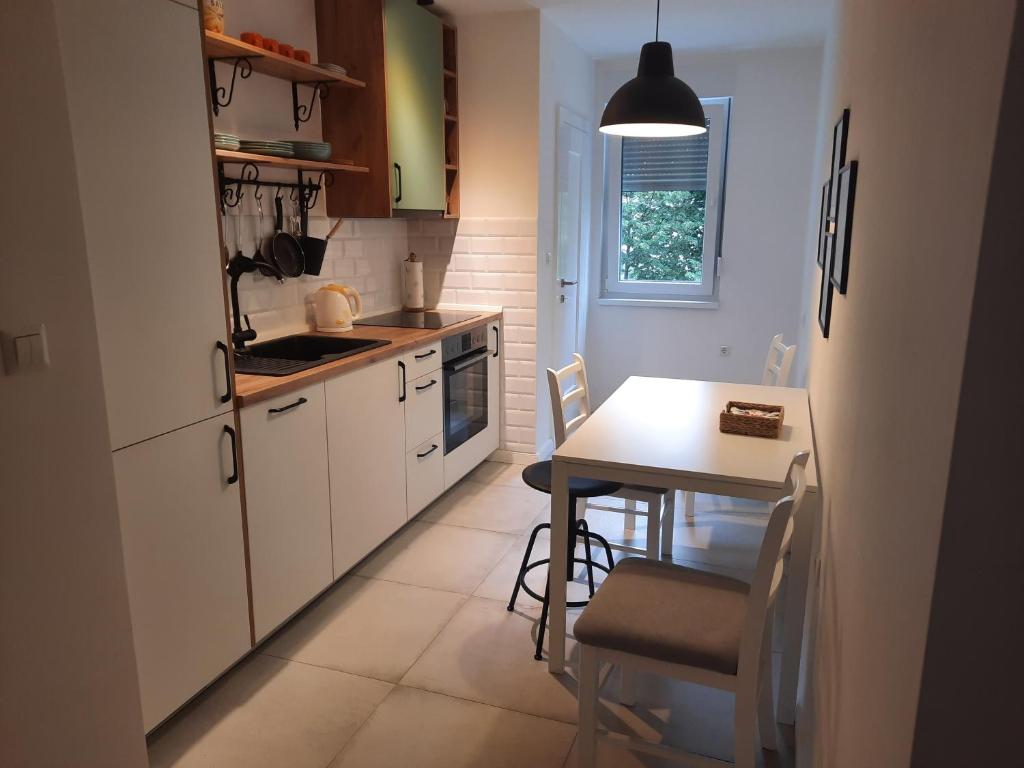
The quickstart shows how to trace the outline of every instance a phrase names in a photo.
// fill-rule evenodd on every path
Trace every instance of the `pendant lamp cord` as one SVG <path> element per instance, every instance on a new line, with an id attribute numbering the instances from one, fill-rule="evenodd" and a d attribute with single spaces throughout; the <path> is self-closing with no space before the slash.
<path id="1" fill-rule="evenodd" d="M 656 9 L 656 30 L 655 41 L 659 40 L 660 14 L 660 0 L 657 0 Z"/>

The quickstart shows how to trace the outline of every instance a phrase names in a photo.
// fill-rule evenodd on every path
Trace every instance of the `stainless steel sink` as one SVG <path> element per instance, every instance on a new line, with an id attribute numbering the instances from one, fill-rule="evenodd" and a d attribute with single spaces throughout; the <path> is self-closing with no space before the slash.
<path id="1" fill-rule="evenodd" d="M 390 344 L 390 340 L 362 339 L 299 334 L 249 346 L 244 352 L 235 352 L 235 368 L 238 373 L 273 376 L 283 376 L 312 368 L 363 352 Z"/>

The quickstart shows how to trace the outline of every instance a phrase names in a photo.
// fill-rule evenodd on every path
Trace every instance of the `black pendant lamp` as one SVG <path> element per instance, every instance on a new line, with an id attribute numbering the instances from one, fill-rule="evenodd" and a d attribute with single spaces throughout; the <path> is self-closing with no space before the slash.
<path id="1" fill-rule="evenodd" d="M 670 43 L 658 41 L 660 18 L 660 0 L 657 6 L 655 42 L 644 43 L 641 51 L 637 77 L 627 82 L 614 93 L 603 112 L 599 130 L 606 134 L 637 137 L 670 137 L 691 136 L 706 132 L 705 115 L 698 97 L 688 85 L 674 76 L 673 53 Z"/>

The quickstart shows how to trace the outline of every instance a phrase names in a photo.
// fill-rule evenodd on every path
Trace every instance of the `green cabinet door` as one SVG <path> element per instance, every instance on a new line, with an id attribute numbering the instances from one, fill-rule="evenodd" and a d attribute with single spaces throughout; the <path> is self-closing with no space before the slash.
<path id="1" fill-rule="evenodd" d="M 384 0 L 385 35 L 385 64 L 387 95 L 387 118 L 390 160 L 392 209 L 397 210 L 445 210 L 445 198 L 442 27 L 440 19 L 416 4 L 415 0 Z"/>

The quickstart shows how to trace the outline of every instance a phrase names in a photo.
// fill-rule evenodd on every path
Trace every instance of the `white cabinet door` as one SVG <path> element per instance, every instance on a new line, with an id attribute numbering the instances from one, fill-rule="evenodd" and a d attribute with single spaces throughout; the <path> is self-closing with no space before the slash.
<path id="1" fill-rule="evenodd" d="M 444 471 L 442 441 L 442 434 L 438 433 L 414 448 L 407 454 L 406 461 L 408 518 L 413 517 L 425 508 L 444 491 Z"/>
<path id="2" fill-rule="evenodd" d="M 57 1 L 56 5 L 76 162 L 77 180 L 81 198 L 112 445 L 116 449 L 228 411 L 225 353 L 214 346 L 227 335 L 216 214 L 216 199 L 204 81 L 206 71 L 196 10 L 168 0 L 110 0 L 102 3 Z"/>
<path id="3" fill-rule="evenodd" d="M 232 469 L 232 415 L 217 417 L 117 451 L 113 455 L 133 633 L 146 731 L 153 728 L 251 648 L 239 486 L 228 482 Z"/>
<path id="4" fill-rule="evenodd" d="M 411 450 L 426 440 L 442 431 L 443 427 L 443 388 L 441 371 L 437 371 L 410 381 L 407 388 L 407 396 L 405 405 L 406 449 Z"/>
<path id="5" fill-rule="evenodd" d="M 244 462 L 253 612 L 256 641 L 260 641 L 333 581 L 331 537 L 330 489 L 328 471 L 325 396 L 323 383 L 244 408 L 240 413 Z"/>
<path id="6" fill-rule="evenodd" d="M 403 382 L 399 361 L 393 358 L 326 381 L 328 435 L 334 563 L 334 574 L 339 577 L 386 539 L 406 522 L 405 426 L 403 393 L 409 389 Z"/>

